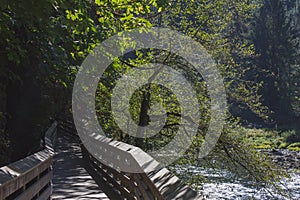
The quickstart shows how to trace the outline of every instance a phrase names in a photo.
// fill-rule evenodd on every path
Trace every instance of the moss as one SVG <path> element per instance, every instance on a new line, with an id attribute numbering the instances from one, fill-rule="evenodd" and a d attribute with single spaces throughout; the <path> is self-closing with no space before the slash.
<path id="1" fill-rule="evenodd" d="M 272 146 L 268 144 L 263 144 L 261 145 L 255 146 L 255 148 L 260 149 L 272 149 Z"/>
<path id="2" fill-rule="evenodd" d="M 295 142 L 297 143 L 293 143 L 288 146 L 288 148 L 291 147 L 299 147 L 300 149 L 300 142 Z"/>
<path id="3" fill-rule="evenodd" d="M 291 151 L 300 151 L 300 142 L 295 142 L 297 143 L 293 143 L 287 146 L 287 149 Z"/>
<path id="4" fill-rule="evenodd" d="M 282 143 L 278 146 L 278 148 L 283 149 L 287 147 L 288 145 L 288 143 L 284 142 Z"/>
<path id="5" fill-rule="evenodd" d="M 295 151 L 300 152 L 300 147 L 287 147 L 287 149 L 291 151 Z"/>
<path id="6" fill-rule="evenodd" d="M 297 148 L 300 148 L 300 144 L 299 140 L 295 140 L 299 134 L 297 135 L 295 131 L 294 130 L 282 131 L 282 132 L 275 130 L 254 129 L 250 129 L 244 128 L 242 132 L 244 133 L 246 137 L 245 138 L 246 142 L 255 148 L 259 148 L 263 149 L 270 148 L 274 149 L 278 148 L 282 149 L 283 148 L 287 148 L 290 150 L 297 150 Z"/>

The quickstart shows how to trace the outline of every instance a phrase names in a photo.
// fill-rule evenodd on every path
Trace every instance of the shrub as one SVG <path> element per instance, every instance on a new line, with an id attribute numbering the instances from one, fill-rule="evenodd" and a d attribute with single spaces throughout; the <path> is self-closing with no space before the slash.
<path id="1" fill-rule="evenodd" d="M 290 131 L 286 131 L 282 133 L 281 132 L 282 137 L 284 137 L 286 142 L 289 143 L 291 143 L 300 142 L 300 135 L 298 131 L 298 133 L 294 130 L 288 130 Z"/>
<path id="2" fill-rule="evenodd" d="M 293 143 L 288 146 L 287 149 L 293 151 L 300 151 L 300 142 L 295 142 L 297 143 Z"/>

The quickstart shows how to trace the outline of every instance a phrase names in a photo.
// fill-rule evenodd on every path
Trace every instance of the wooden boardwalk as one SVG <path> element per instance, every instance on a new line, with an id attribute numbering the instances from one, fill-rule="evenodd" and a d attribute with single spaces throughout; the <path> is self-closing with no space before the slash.
<path id="1" fill-rule="evenodd" d="M 82 157 L 79 138 L 72 134 L 68 134 L 60 131 L 56 135 L 57 125 L 55 121 L 45 133 L 45 147 L 40 151 L 8 165 L 0 168 L 0 199 L 51 199 L 55 200 L 66 199 L 72 200 L 81 199 L 92 200 L 98 199 L 102 200 L 145 199 L 159 199 L 174 200 L 172 199 L 198 200 L 203 198 L 182 182 L 167 169 L 163 168 L 153 173 L 147 173 L 143 170 L 140 174 L 134 173 L 128 173 L 121 172 L 101 163 L 84 149 L 84 160 Z M 107 149 L 115 148 L 117 153 L 113 156 L 124 156 L 128 162 L 130 166 L 137 167 L 142 170 L 144 165 L 157 162 L 145 152 L 134 146 L 102 137 L 103 141 L 99 141 L 99 145 L 105 146 L 103 151 L 99 150 L 100 155 L 111 159 L 112 155 L 107 153 Z M 56 140 L 56 144 L 53 149 L 54 140 Z"/>
<path id="2" fill-rule="evenodd" d="M 71 136 L 67 134 L 62 134 L 58 133 L 55 150 L 56 154 L 54 157 L 53 170 L 53 193 L 52 198 L 53 200 L 70 199 L 70 200 L 79 199 L 93 200 L 94 199 L 107 200 L 109 199 L 106 194 L 102 191 L 85 169 L 85 165 L 83 160 L 79 143 L 79 139 Z"/>

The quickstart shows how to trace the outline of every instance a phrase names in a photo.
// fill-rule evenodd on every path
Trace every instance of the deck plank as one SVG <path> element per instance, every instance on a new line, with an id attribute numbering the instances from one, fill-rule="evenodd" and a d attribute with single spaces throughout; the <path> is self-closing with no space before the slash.
<path id="1" fill-rule="evenodd" d="M 87 199 L 92 200 L 94 199 L 107 200 L 109 199 L 105 193 L 99 187 L 85 169 L 85 165 L 83 160 L 79 143 L 79 139 L 71 136 L 67 134 L 58 133 L 55 150 L 56 154 L 54 157 L 53 170 L 53 193 L 52 198 L 53 200 L 64 199 Z"/>

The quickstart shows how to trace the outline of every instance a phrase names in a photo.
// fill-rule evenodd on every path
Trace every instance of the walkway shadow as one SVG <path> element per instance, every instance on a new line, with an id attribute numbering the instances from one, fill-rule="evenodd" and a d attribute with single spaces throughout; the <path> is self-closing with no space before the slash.
<path id="1" fill-rule="evenodd" d="M 55 150 L 56 154 L 54 157 L 53 170 L 53 193 L 52 200 L 65 199 L 85 199 L 90 200 L 94 199 L 107 200 L 109 199 L 103 191 L 99 187 L 85 169 L 85 165 L 82 156 L 78 138 L 59 132 L 57 138 Z"/>

